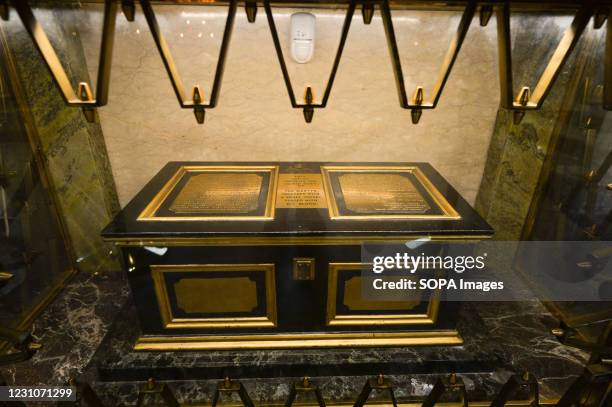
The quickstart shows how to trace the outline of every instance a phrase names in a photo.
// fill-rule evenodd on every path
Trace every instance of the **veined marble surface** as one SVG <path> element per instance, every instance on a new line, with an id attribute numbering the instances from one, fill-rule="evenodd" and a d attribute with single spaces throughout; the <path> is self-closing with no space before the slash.
<path id="1" fill-rule="evenodd" d="M 527 370 L 538 377 L 542 398 L 558 398 L 581 372 L 588 356 L 585 352 L 559 344 L 549 331 L 558 323 L 538 302 L 496 303 L 467 303 L 461 313 L 459 329 L 466 340 L 465 345 L 453 347 L 381 348 L 338 349 L 184 352 L 135 352 L 131 350 L 132 338 L 139 332 L 130 305 L 124 306 L 128 291 L 126 281 L 117 274 L 93 276 L 82 273 L 77 277 L 36 322 L 33 336 L 45 345 L 31 360 L 0 370 L 7 383 L 21 385 L 62 384 L 71 376 L 92 383 L 107 405 L 134 404 L 144 375 L 164 379 L 182 402 L 209 402 L 219 379 L 201 379 L 202 372 L 222 366 L 251 369 L 251 373 L 260 369 L 260 373 L 241 379 L 254 401 L 285 401 L 292 382 L 304 374 L 304 368 L 313 369 L 313 379 L 320 387 L 326 400 L 354 400 L 368 375 L 355 374 L 354 366 L 371 364 L 370 370 L 385 369 L 397 386 L 396 395 L 401 398 L 426 396 L 438 378 L 455 369 L 464 381 L 471 400 L 490 400 L 512 374 Z M 337 369 L 325 374 L 316 374 L 319 365 L 333 366 L 335 362 Z M 281 368 L 280 374 L 272 374 L 274 366 Z M 117 371 L 117 377 L 110 376 L 113 370 Z M 485 365 L 475 361 L 489 360 Z M 384 398 L 383 393 L 373 397 Z"/>
<path id="2" fill-rule="evenodd" d="M 125 205 L 166 162 L 174 160 L 219 161 L 261 160 L 280 161 L 423 161 L 431 163 L 472 204 L 480 183 L 499 100 L 495 20 L 483 28 L 474 20 L 437 109 L 423 112 L 419 125 L 412 125 L 409 111 L 400 108 L 380 14 L 377 9 L 371 25 L 364 25 L 359 8 L 355 13 L 327 109 L 316 109 L 312 124 L 305 124 L 301 110 L 291 108 L 263 8 L 259 8 L 256 23 L 248 24 L 243 7 L 239 7 L 231 42 L 218 107 L 207 111 L 205 125 L 198 125 L 190 109 L 180 109 L 141 10 L 137 7 L 136 22 L 128 23 L 122 15 L 118 15 L 109 102 L 99 113 L 121 204 Z M 155 6 L 161 28 L 166 36 L 189 94 L 194 84 L 200 84 L 208 101 L 226 13 L 223 7 L 182 6 Z M 409 97 L 417 85 L 423 85 L 428 100 L 442 60 L 460 18 L 460 12 L 397 11 L 393 15 Z M 330 71 L 344 17 L 344 10 L 312 10 L 317 18 L 315 57 L 311 63 L 300 65 L 291 61 L 287 51 L 289 16 L 295 9 L 274 9 L 274 14 L 297 98 L 301 99 L 306 85 L 312 85 L 316 101 L 320 100 Z M 84 44 L 92 78 L 95 70 L 102 8 L 87 5 L 78 30 Z"/>
<path id="3" fill-rule="evenodd" d="M 528 371 L 538 377 L 541 399 L 558 399 L 582 371 L 589 355 L 579 350 L 559 344 L 550 331 L 557 323 L 538 301 L 515 303 L 466 303 L 460 314 L 459 329 L 465 340 L 464 345 L 449 347 L 363 348 L 346 349 L 197 351 L 187 352 L 135 352 L 130 349 L 135 336 L 126 327 L 135 325 L 131 304 L 121 315 L 94 357 L 85 377 L 95 384 L 96 390 L 112 405 L 134 403 L 140 387 L 147 377 L 154 377 L 168 384 L 182 403 L 210 402 L 217 383 L 226 375 L 240 379 L 255 402 L 283 402 L 288 396 L 292 382 L 307 374 L 320 387 L 326 401 L 350 401 L 356 398 L 367 378 L 384 372 L 394 383 L 396 396 L 403 400 L 424 397 L 431 391 L 436 380 L 454 371 L 464 381 L 470 400 L 491 400 L 511 375 Z M 387 394 L 373 392 L 372 397 L 379 400 L 388 398 Z"/>
<path id="4" fill-rule="evenodd" d="M 75 277 L 47 309 L 36 319 L 31 330 L 34 340 L 44 346 L 29 361 L 0 368 L 0 374 L 9 384 L 28 385 L 63 385 L 71 378 L 80 376 L 124 304 L 128 295 L 127 283 L 122 273 L 92 274 L 82 272 Z"/>

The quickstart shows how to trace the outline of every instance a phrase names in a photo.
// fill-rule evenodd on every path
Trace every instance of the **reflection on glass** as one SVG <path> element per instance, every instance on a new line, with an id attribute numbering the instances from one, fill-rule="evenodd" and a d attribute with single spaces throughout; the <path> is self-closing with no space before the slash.
<path id="1" fill-rule="evenodd" d="M 53 201 L 43 165 L 33 150 L 31 140 L 35 135 L 29 133 L 23 121 L 30 120 L 20 108 L 17 83 L 4 47 L 0 55 L 0 320 L 0 326 L 23 329 L 32 321 L 40 307 L 61 284 L 71 272 L 69 253 L 58 216 Z"/>

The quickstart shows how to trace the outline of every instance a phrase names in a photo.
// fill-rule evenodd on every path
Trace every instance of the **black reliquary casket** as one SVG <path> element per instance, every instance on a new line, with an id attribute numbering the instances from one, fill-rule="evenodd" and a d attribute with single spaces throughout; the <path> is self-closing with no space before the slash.
<path id="1" fill-rule="evenodd" d="M 169 162 L 136 196 L 103 231 L 104 238 L 120 246 L 139 319 L 141 332 L 135 346 L 136 350 L 163 350 L 367 346 L 450 345 L 463 343 L 456 326 L 457 303 L 440 301 L 440 293 L 432 290 L 411 301 L 369 301 L 361 297 L 360 272 L 364 267 L 361 251 L 364 242 L 397 243 L 425 237 L 437 241 L 476 240 L 492 236 L 493 230 L 470 206 L 428 163 L 377 163 Z"/>

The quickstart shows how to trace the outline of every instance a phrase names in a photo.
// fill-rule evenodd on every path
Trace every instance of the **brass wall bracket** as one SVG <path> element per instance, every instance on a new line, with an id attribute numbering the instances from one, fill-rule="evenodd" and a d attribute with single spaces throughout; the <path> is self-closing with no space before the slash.
<path id="1" fill-rule="evenodd" d="M 540 109 L 553 84 L 577 43 L 592 15 L 595 28 L 600 28 L 607 22 L 603 102 L 604 109 L 612 110 L 612 8 L 606 3 L 597 3 L 591 0 L 575 6 L 579 8 L 534 88 L 524 86 L 515 98 L 513 89 L 510 27 L 510 6 L 508 1 L 479 3 L 475 0 L 468 0 L 456 32 L 444 59 L 429 99 L 425 100 L 426 93 L 422 86 L 417 86 L 411 98 L 407 95 L 392 18 L 389 1 L 360 0 L 362 15 L 365 24 L 371 24 L 375 4 L 379 4 L 387 41 L 390 52 L 400 106 L 411 111 L 412 122 L 416 124 L 420 121 L 423 110 L 436 108 L 477 9 L 481 26 L 487 25 L 494 10 L 497 20 L 500 80 L 501 106 L 514 111 L 514 124 L 520 123 L 526 111 Z M 81 107 L 88 121 L 95 121 L 95 108 L 107 105 L 116 15 L 119 2 L 114 0 L 105 0 L 102 37 L 95 95 L 87 81 L 80 81 L 75 89 L 42 27 L 35 17 L 28 1 L 14 0 L 0 0 L 0 18 L 7 21 L 9 17 L 9 3 L 13 6 L 49 70 L 67 105 Z M 205 121 L 205 110 L 216 107 L 218 99 L 237 6 L 237 0 L 230 0 L 227 17 L 210 97 L 207 103 L 199 85 L 193 85 L 191 95 L 185 89 L 167 43 L 161 32 L 154 12 L 149 0 L 139 1 L 181 108 L 193 109 L 198 124 Z M 305 89 L 303 102 L 298 102 L 291 82 L 271 9 L 272 0 L 264 0 L 263 2 L 275 48 L 292 107 L 302 109 L 306 122 L 311 123 L 315 109 L 326 107 L 341 58 L 356 5 L 359 0 L 347 0 L 348 7 L 341 33 L 339 44 L 321 101 L 315 102 L 313 89 L 309 86 Z M 127 20 L 135 21 L 135 0 L 121 0 L 121 9 Z M 255 22 L 257 11 L 257 1 L 245 1 L 245 10 L 249 22 Z"/>
<path id="2" fill-rule="evenodd" d="M 524 86 L 515 99 L 513 88 L 511 48 L 510 21 L 510 7 L 508 1 L 496 6 L 497 30 L 499 58 L 500 98 L 502 107 L 514 111 L 514 124 L 520 123 L 526 111 L 540 109 L 554 82 L 560 73 L 562 68 L 567 61 L 593 13 L 592 2 L 585 2 L 577 11 L 571 24 L 565 31 L 562 38 L 533 90 L 528 87 Z M 607 78 L 612 80 L 612 75 L 608 74 Z M 610 69 L 610 64 L 607 65 L 606 72 Z"/>
<path id="3" fill-rule="evenodd" d="M 481 27 L 483 27 L 487 26 L 493 13 L 493 6 L 489 4 L 484 4 L 480 6 L 479 15 L 479 22 Z"/>
<path id="4" fill-rule="evenodd" d="M 11 272 L 4 271 L 0 270 L 0 288 L 10 281 L 13 277 L 14 279 L 14 274 Z"/>
<path id="5" fill-rule="evenodd" d="M 114 37 L 117 8 L 117 3 L 113 0 L 105 0 L 102 36 L 97 77 L 96 94 L 92 93 L 90 85 L 85 81 L 80 81 L 76 92 L 73 88 L 72 84 L 42 26 L 35 17 L 31 7 L 27 1 L 11 0 L 11 4 L 15 9 L 25 28 L 38 50 L 50 72 L 52 78 L 60 90 L 61 95 L 69 106 L 77 106 L 83 109 L 86 119 L 91 122 L 95 120 L 95 114 L 93 109 L 107 104 Z"/>
<path id="6" fill-rule="evenodd" d="M 255 1 L 245 1 L 245 10 L 247 17 L 247 19 L 249 23 L 253 23 L 256 21 L 257 9 L 257 2 Z"/>
<path id="7" fill-rule="evenodd" d="M 594 28 L 597 29 L 601 29 L 608 18 L 608 14 L 610 13 L 610 9 L 604 7 L 595 11 L 593 18 L 594 18 Z"/>
<path id="8" fill-rule="evenodd" d="M 391 381 L 383 376 L 383 374 L 379 374 L 377 378 L 369 379 L 366 382 L 356 401 L 355 402 L 353 407 L 363 407 L 367 401 L 370 395 L 373 390 L 385 392 L 388 392 L 394 407 L 397 407 L 397 403 L 396 398 L 394 392 L 394 387 Z"/>
<path id="9" fill-rule="evenodd" d="M 194 114 L 198 123 L 200 124 L 204 123 L 205 115 L 205 109 L 214 108 L 217 103 L 222 81 L 226 58 L 234 23 L 237 6 L 237 0 L 232 0 L 229 2 L 228 11 L 218 59 L 214 77 L 212 89 L 209 101 L 205 103 L 203 93 L 199 85 L 195 85 L 192 90 L 191 98 L 188 97 L 182 81 L 166 40 L 161 31 L 154 11 L 149 0 L 139 0 L 146 20 L 168 75 L 181 108 L 194 110 Z"/>
<path id="10" fill-rule="evenodd" d="M 285 403 L 285 407 L 291 407 L 296 399 L 298 393 L 307 394 L 313 393 L 317 401 L 318 407 L 326 407 L 326 405 L 321 392 L 317 385 L 313 384 L 308 376 L 305 376 L 302 381 L 293 384 L 291 389 L 287 400 Z"/>
<path id="11" fill-rule="evenodd" d="M 180 406 L 173 393 L 167 385 L 162 383 L 157 383 L 153 378 L 149 378 L 147 382 L 141 388 L 137 400 L 136 407 L 140 407 L 149 404 L 145 404 L 145 400 L 150 399 L 157 398 L 161 398 L 165 406 L 170 407 L 180 407 Z"/>
<path id="12" fill-rule="evenodd" d="M 421 407 L 434 407 L 440 400 L 443 395 L 447 393 L 459 393 L 460 399 L 457 403 L 463 407 L 468 407 L 468 400 L 466 388 L 464 382 L 454 372 L 447 377 L 439 378 L 435 384 L 432 390 L 424 401 Z"/>
<path id="13" fill-rule="evenodd" d="M 340 41 L 333 63 L 329 77 L 321 102 L 315 104 L 313 90 L 309 85 L 305 90 L 303 103 L 298 103 L 293 88 L 283 53 L 271 7 L 270 0 L 265 0 L 263 2 L 271 34 L 281 69 L 283 77 L 289 96 L 292 108 L 303 109 L 304 118 L 307 123 L 311 123 L 314 113 L 314 109 L 326 107 L 331 91 L 345 44 L 356 5 L 357 0 L 351 0 L 348 7 L 341 32 Z"/>
<path id="14" fill-rule="evenodd" d="M 372 1 L 365 0 L 362 4 L 362 16 L 364 24 L 368 25 L 371 23 L 374 13 L 374 2 Z"/>
<path id="15" fill-rule="evenodd" d="M 122 0 L 121 3 L 121 8 L 124 15 L 127 21 L 132 22 L 134 21 L 135 17 L 135 5 L 134 0 Z"/>
<path id="16" fill-rule="evenodd" d="M 423 109 L 434 109 L 437 105 L 445 85 L 449 77 L 477 8 L 475 0 L 468 1 L 463 13 L 456 32 L 442 63 L 437 79 L 432 91 L 432 96 L 430 100 L 424 101 L 424 91 L 421 86 L 417 86 L 414 93 L 411 101 L 409 101 L 406 91 L 398 46 L 393 25 L 391 12 L 388 0 L 383 0 L 380 5 L 380 9 L 388 46 L 391 57 L 392 63 L 400 105 L 402 108 L 411 110 L 411 116 L 413 124 L 417 124 L 419 122 Z"/>
<path id="17" fill-rule="evenodd" d="M 510 400 L 516 400 L 513 398 L 520 389 L 527 389 L 528 393 L 528 398 L 526 401 L 530 407 L 539 407 L 539 389 L 537 380 L 534 375 L 527 372 L 525 372 L 521 375 L 515 375 L 511 376 L 491 403 L 490 407 L 505 407 Z"/>
<path id="18" fill-rule="evenodd" d="M 0 341 L 4 342 L 5 341 L 11 345 L 14 351 L 0 355 L 0 366 L 8 365 L 28 360 L 43 346 L 35 342 L 29 332 L 15 330 L 10 328 L 0 327 Z"/>
<path id="19" fill-rule="evenodd" d="M 214 394 L 211 407 L 216 407 L 219 401 L 221 394 L 229 395 L 234 394 L 238 394 L 242 402 L 245 407 L 254 407 L 254 404 L 248 393 L 241 382 L 236 380 L 233 380 L 228 377 L 226 377 L 223 381 L 218 383 L 217 387 Z"/>

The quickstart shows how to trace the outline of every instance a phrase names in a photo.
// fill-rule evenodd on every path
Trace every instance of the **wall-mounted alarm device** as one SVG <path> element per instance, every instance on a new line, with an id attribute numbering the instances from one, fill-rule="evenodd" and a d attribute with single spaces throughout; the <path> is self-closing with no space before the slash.
<path id="1" fill-rule="evenodd" d="M 299 12 L 291 15 L 290 24 L 290 49 L 292 58 L 299 63 L 307 63 L 314 57 L 315 37 L 315 24 L 316 18 L 312 13 Z"/>

